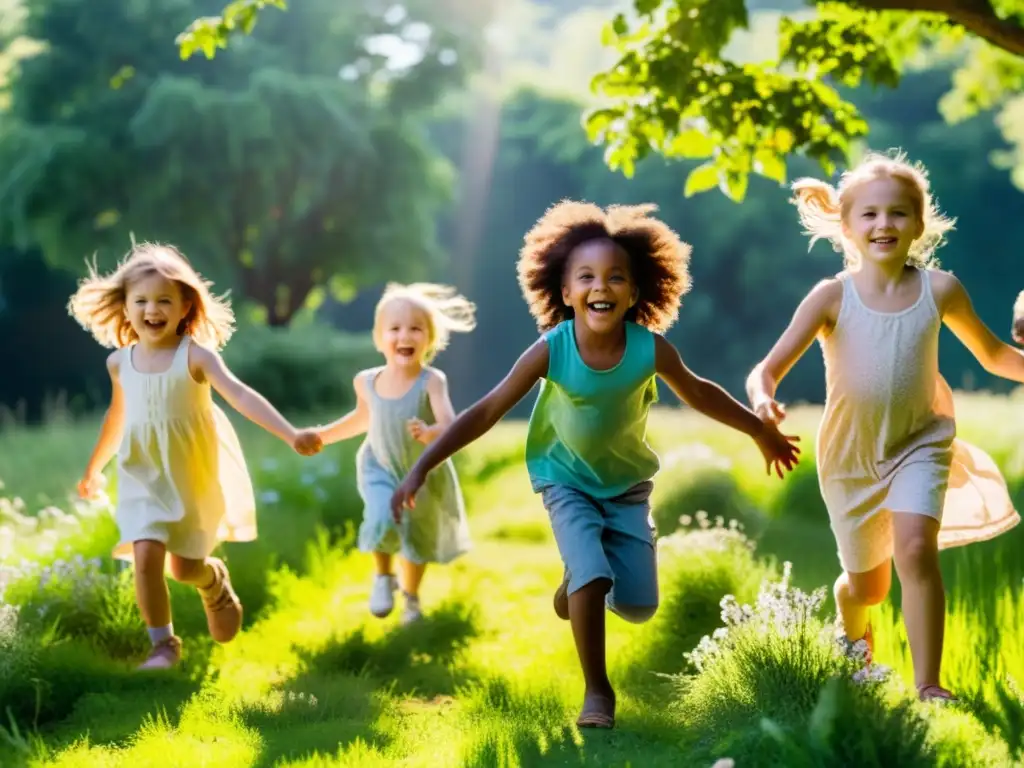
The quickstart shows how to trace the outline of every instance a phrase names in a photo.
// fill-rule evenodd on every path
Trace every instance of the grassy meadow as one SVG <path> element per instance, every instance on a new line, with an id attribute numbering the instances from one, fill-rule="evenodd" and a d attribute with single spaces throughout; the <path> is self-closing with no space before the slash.
<path id="1" fill-rule="evenodd" d="M 185 663 L 174 671 L 143 674 L 132 671 L 149 643 L 135 608 L 131 573 L 108 559 L 116 534 L 107 503 L 82 504 L 69 499 L 95 437 L 95 422 L 0 432 L 0 587 L 0 764 L 43 766 L 711 766 L 724 757 L 744 766 L 1024 766 L 1024 530 L 941 556 L 949 594 L 945 682 L 964 699 L 960 706 L 922 705 L 913 700 L 909 652 L 899 618 L 899 588 L 874 614 L 878 661 L 895 670 L 885 681 L 854 684 L 849 664 L 832 651 L 830 585 L 839 568 L 812 466 L 818 408 L 797 408 L 788 424 L 803 437 L 804 464 L 783 482 L 765 475 L 759 455 L 747 439 L 694 414 L 662 408 L 651 417 L 651 438 L 664 460 L 654 499 L 662 583 L 662 608 L 650 624 L 633 627 L 609 615 L 609 663 L 619 695 L 618 726 L 611 732 L 579 731 L 573 724 L 583 694 L 571 634 L 549 605 L 562 571 L 543 507 L 530 490 L 522 460 L 524 424 L 505 423 L 458 457 L 476 549 L 451 566 L 429 569 L 422 589 L 426 620 L 409 628 L 369 616 L 366 606 L 372 564 L 351 547 L 361 508 L 354 489 L 353 442 L 304 459 L 247 424 L 238 424 L 260 500 L 259 541 L 225 547 L 235 584 L 246 606 L 245 631 L 231 644 L 216 647 L 206 635 L 202 608 L 194 591 L 171 584 L 175 626 L 185 642 Z M 1024 506 L 1024 427 L 1019 426 L 1024 395 L 958 395 L 960 434 L 988 450 L 1005 471 L 1020 509 Z"/>

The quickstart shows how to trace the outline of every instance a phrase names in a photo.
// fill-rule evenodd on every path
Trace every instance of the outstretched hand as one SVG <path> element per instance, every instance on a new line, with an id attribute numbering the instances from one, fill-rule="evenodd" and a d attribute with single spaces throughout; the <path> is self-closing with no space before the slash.
<path id="1" fill-rule="evenodd" d="M 771 475 L 773 468 L 780 479 L 784 476 L 783 468 L 787 471 L 792 471 L 799 462 L 798 458 L 800 450 L 795 444 L 801 439 L 797 436 L 785 435 L 780 432 L 773 422 L 764 421 L 764 429 L 754 438 L 765 460 L 767 474 Z"/>
<path id="2" fill-rule="evenodd" d="M 400 522 L 404 508 L 414 509 L 416 495 L 424 483 L 424 478 L 413 469 L 405 478 L 392 495 L 391 502 L 391 509 L 393 518 L 396 524 Z"/>

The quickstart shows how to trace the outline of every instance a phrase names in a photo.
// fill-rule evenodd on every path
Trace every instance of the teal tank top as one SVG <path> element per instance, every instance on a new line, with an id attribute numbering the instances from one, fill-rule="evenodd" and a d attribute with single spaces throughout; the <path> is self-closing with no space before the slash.
<path id="1" fill-rule="evenodd" d="M 642 326 L 627 321 L 625 352 L 616 367 L 603 371 L 593 370 L 582 360 L 576 343 L 573 320 L 569 318 L 544 335 L 548 347 L 549 367 L 530 417 L 526 449 L 526 461 L 532 487 L 535 493 L 550 485 L 566 485 L 596 498 L 607 499 L 621 495 L 637 484 L 652 478 L 660 468 L 659 459 L 647 441 L 646 430 L 650 407 L 657 399 L 654 334 Z"/>

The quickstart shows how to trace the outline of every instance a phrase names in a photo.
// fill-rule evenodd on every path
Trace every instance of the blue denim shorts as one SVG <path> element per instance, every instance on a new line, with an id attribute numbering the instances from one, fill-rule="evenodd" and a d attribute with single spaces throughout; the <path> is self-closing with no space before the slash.
<path id="1" fill-rule="evenodd" d="M 654 615 L 659 601 L 656 554 L 656 535 L 650 507 L 650 496 L 654 482 L 648 481 L 639 484 L 620 496 L 610 499 L 597 499 L 565 485 L 551 485 L 541 490 L 544 505 L 548 512 L 556 542 L 565 568 L 569 575 L 568 595 L 599 578 L 611 579 L 612 587 L 606 599 L 608 608 L 628 621 L 645 621 Z"/>

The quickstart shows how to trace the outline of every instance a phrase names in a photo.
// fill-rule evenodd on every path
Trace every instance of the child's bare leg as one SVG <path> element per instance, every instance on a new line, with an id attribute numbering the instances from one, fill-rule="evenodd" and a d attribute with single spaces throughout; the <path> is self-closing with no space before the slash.
<path id="1" fill-rule="evenodd" d="M 169 627 L 171 623 L 171 612 L 169 594 L 164 572 L 165 566 L 166 550 L 163 543 L 151 540 L 134 541 L 134 578 L 138 608 L 142 617 L 148 628 L 153 629 Z"/>
<path id="2" fill-rule="evenodd" d="M 214 585 L 215 573 L 208 559 L 198 560 L 185 558 L 172 554 L 170 558 L 170 570 L 173 577 L 178 582 L 195 586 L 209 587 Z"/>
<path id="3" fill-rule="evenodd" d="M 868 608 L 882 602 L 888 594 L 891 583 L 891 562 L 887 559 L 884 563 L 869 571 L 858 573 L 843 572 L 834 584 L 834 596 L 847 638 L 854 641 L 864 637 L 868 629 Z"/>
<path id="4" fill-rule="evenodd" d="M 568 599 L 570 621 L 586 687 L 583 707 L 579 722 L 580 725 L 610 725 L 615 711 L 615 695 L 607 674 L 605 632 L 605 598 L 612 585 L 611 579 L 599 578 L 590 582 L 571 594 Z"/>
<path id="5" fill-rule="evenodd" d="M 171 575 L 179 582 L 196 586 L 203 601 L 208 623 L 208 628 L 214 640 L 221 643 L 228 642 L 236 636 L 242 625 L 242 605 L 232 587 L 227 567 L 219 558 L 209 557 L 201 560 L 186 558 L 172 554 L 170 560 Z"/>
<path id="6" fill-rule="evenodd" d="M 140 665 L 140 669 L 166 669 L 178 663 L 181 657 L 181 645 L 173 630 L 169 594 L 164 574 L 166 551 L 164 543 L 152 540 L 134 541 L 134 574 L 137 602 L 141 614 L 147 626 L 147 630 L 153 647 L 147 659 Z"/>
<path id="7" fill-rule="evenodd" d="M 426 569 L 426 563 L 419 564 L 411 562 L 403 558 L 400 562 L 401 564 L 399 581 L 401 588 L 406 595 L 414 598 L 418 598 L 419 589 Z"/>
<path id="8" fill-rule="evenodd" d="M 379 575 L 392 575 L 392 554 L 381 552 L 373 552 L 376 574 Z"/>
<path id="9" fill-rule="evenodd" d="M 922 514 L 902 513 L 894 515 L 895 539 L 895 562 L 902 588 L 902 609 L 914 667 L 917 689 L 939 689 L 931 693 L 947 693 L 940 685 L 940 673 L 944 639 L 945 597 L 942 575 L 939 565 L 937 540 L 940 524 L 938 520 Z"/>

